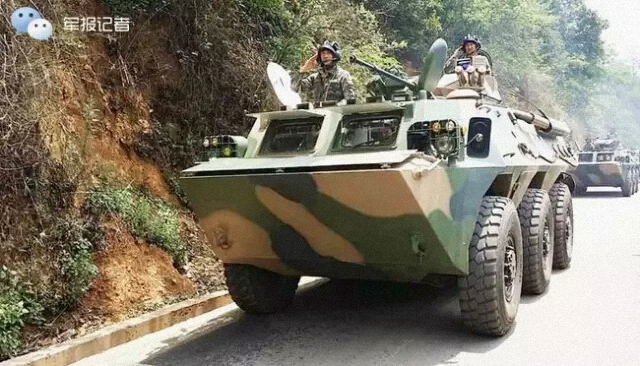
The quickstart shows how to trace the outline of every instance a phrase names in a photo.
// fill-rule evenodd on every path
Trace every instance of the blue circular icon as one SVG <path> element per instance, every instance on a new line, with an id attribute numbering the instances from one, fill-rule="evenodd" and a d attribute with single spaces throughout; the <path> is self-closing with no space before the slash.
<path id="1" fill-rule="evenodd" d="M 30 22 L 28 26 L 28 34 L 33 38 L 37 40 L 46 40 L 52 36 L 53 30 L 51 23 L 45 19 L 37 19 Z"/>
<path id="2" fill-rule="evenodd" d="M 42 18 L 39 12 L 32 8 L 28 7 L 23 7 L 14 11 L 11 16 L 11 22 L 12 26 L 16 29 L 17 33 L 28 33 L 28 26 L 31 21 Z"/>

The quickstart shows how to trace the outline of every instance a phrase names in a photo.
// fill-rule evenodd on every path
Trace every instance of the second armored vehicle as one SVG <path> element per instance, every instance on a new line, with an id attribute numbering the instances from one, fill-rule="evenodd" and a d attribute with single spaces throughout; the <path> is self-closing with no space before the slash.
<path id="1" fill-rule="evenodd" d="M 580 195 L 586 193 L 588 187 L 619 187 L 623 196 L 628 197 L 636 193 L 639 187 L 639 173 L 638 156 L 632 151 L 621 148 L 619 141 L 613 138 L 601 139 L 588 140 L 579 155 L 579 164 L 577 168 L 573 173 L 576 184 L 576 194 Z"/>
<path id="2" fill-rule="evenodd" d="M 364 104 L 351 101 L 288 105 L 288 100 L 295 100 L 290 89 L 277 89 L 286 84 L 286 73 L 272 82 L 284 104 L 280 110 L 252 114 L 257 119 L 247 137 L 223 135 L 204 138 L 211 158 L 182 172 L 181 184 L 216 254 L 224 263 L 227 285 L 234 301 L 247 312 L 264 314 L 282 310 L 292 302 L 301 275 L 320 276 L 332 279 L 363 279 L 421 283 L 433 275 L 457 276 L 463 323 L 475 332 L 497 336 L 507 333 L 515 321 L 522 291 L 541 295 L 549 284 L 552 268 L 567 268 L 571 260 L 573 244 L 572 178 L 566 173 L 577 165 L 577 156 L 564 139 L 571 132 L 564 122 L 503 106 L 487 57 L 459 60 L 455 73 L 442 75 L 447 51 L 446 43 L 440 39 L 433 43 L 420 76 L 405 80 L 352 57 L 350 62 L 362 65 L 381 75 L 382 88 Z"/>

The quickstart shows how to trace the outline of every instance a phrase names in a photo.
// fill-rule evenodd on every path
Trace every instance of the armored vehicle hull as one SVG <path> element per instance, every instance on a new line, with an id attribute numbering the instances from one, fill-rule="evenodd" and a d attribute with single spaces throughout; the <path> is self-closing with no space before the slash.
<path id="1" fill-rule="evenodd" d="M 470 160 L 453 167 L 439 165 L 427 170 L 436 161 L 418 152 L 399 152 L 391 153 L 365 153 L 348 160 L 319 158 L 286 160 L 288 164 L 277 164 L 283 159 L 256 159 L 247 164 L 231 159 L 225 162 L 242 171 L 242 175 L 216 175 L 205 170 L 219 168 L 205 163 L 198 167 L 198 175 L 183 180 L 182 186 L 188 197 L 201 197 L 191 203 L 216 253 L 223 262 L 254 265 L 280 274 L 421 282 L 430 274 L 468 275 L 468 246 L 471 241 L 482 199 L 495 182 L 508 181 L 500 190 L 512 190 L 513 174 L 501 175 L 506 165 L 478 167 L 476 162 Z M 519 177 L 521 188 L 512 191 L 518 205 L 528 185 L 522 183 L 534 178 L 537 172 L 515 167 L 513 173 Z M 559 167 L 540 173 L 538 187 L 548 191 L 564 168 Z M 298 166 L 310 167 L 320 162 L 331 165 L 312 172 L 286 172 Z M 282 169 L 281 173 L 251 172 L 251 166 L 272 166 L 271 171 Z"/>
<path id="2" fill-rule="evenodd" d="M 184 171 L 179 181 L 215 253 L 224 263 L 228 290 L 239 307 L 248 312 L 262 314 L 282 310 L 291 303 L 301 275 L 321 276 L 333 279 L 360 279 L 423 283 L 432 274 L 457 276 L 463 322 L 474 332 L 502 336 L 513 326 L 522 292 L 542 294 L 549 284 L 552 268 L 568 268 L 573 246 L 573 213 L 571 193 L 575 185 L 568 172 L 577 166 L 577 157 L 565 139 L 571 132 L 565 123 L 502 106 L 485 58 L 471 61 L 482 75 L 446 75 L 438 79 L 445 62 L 446 46 L 441 39 L 433 45 L 418 83 L 379 72 L 396 82 L 379 89 L 385 93 L 365 102 L 286 105 L 280 110 L 253 114 L 256 120 L 248 136 L 218 136 L 204 138 L 210 158 Z M 477 86 L 459 87 L 470 79 Z M 379 70 L 352 57 L 352 61 Z"/>
<path id="3" fill-rule="evenodd" d="M 587 192 L 588 187 L 613 187 L 620 188 L 623 196 L 628 197 L 634 194 L 638 191 L 638 164 L 629 155 L 624 152 L 618 151 L 586 151 L 579 154 L 579 165 L 573 173 L 576 186 L 576 194 L 583 194 Z"/>

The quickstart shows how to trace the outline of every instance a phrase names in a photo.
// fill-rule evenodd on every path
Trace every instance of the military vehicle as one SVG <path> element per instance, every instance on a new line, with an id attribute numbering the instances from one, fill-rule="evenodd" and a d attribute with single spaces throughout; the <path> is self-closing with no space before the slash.
<path id="1" fill-rule="evenodd" d="M 588 187 L 617 187 L 621 188 L 622 196 L 629 197 L 636 193 L 639 187 L 639 176 L 638 155 L 632 150 L 625 149 L 621 146 L 620 141 L 610 136 L 610 138 L 604 139 L 599 138 L 593 139 L 588 139 L 579 154 L 579 164 L 576 170 L 572 173 L 576 184 L 575 195 L 584 195 L 587 191 Z"/>
<path id="2" fill-rule="evenodd" d="M 382 86 L 364 102 L 354 100 L 294 104 L 301 99 L 291 93 L 288 74 L 279 65 L 269 64 L 271 84 L 282 102 L 281 109 L 251 114 L 256 120 L 247 137 L 222 135 L 204 138 L 211 158 L 181 172 L 181 185 L 215 253 L 223 260 L 229 293 L 240 308 L 249 313 L 266 314 L 285 309 L 291 304 L 301 276 L 421 283 L 439 275 L 458 277 L 462 321 L 472 332 L 501 337 L 513 327 L 522 291 L 541 295 L 548 286 L 552 269 L 569 267 L 573 245 L 572 178 L 566 173 L 577 166 L 577 154 L 565 140 L 571 131 L 564 122 L 501 105 L 495 78 L 484 57 L 458 60 L 455 73 L 442 75 L 447 53 L 446 41 L 438 39 L 430 48 L 420 75 L 403 79 L 353 56 L 349 60 L 375 72 Z"/>

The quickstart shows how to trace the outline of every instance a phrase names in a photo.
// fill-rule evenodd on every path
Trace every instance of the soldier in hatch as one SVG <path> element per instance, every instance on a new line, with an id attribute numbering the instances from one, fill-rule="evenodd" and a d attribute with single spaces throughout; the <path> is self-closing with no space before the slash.
<path id="1" fill-rule="evenodd" d="M 331 44 L 327 42 L 318 47 L 317 53 L 306 61 L 300 68 L 300 73 L 307 73 L 313 71 L 317 66 L 317 71 L 300 81 L 301 96 L 304 101 L 311 102 L 333 101 L 340 102 L 356 99 L 356 91 L 350 73 L 337 65 L 337 63 L 341 58 L 339 47 L 336 43 Z"/>
<path id="2" fill-rule="evenodd" d="M 472 58 L 474 56 L 485 56 L 492 68 L 492 62 L 491 58 L 488 53 L 481 49 L 481 44 L 478 39 L 478 38 L 469 34 L 462 41 L 460 46 L 449 59 L 445 65 L 445 72 L 449 73 L 453 71 L 457 63 L 458 59 L 468 58 Z"/>

